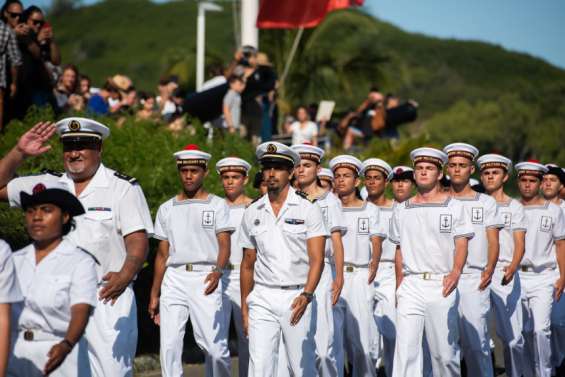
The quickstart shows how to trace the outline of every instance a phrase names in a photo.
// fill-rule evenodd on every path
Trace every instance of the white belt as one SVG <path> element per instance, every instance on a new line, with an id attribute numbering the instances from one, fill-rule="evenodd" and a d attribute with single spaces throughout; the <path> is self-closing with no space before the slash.
<path id="1" fill-rule="evenodd" d="M 527 272 L 540 273 L 546 271 L 551 271 L 555 270 L 555 267 L 550 267 L 544 266 L 540 267 L 528 266 L 522 265 L 524 266 L 520 266 L 519 271 L 522 272 Z"/>
<path id="2" fill-rule="evenodd" d="M 215 264 L 196 264 L 189 263 L 185 264 L 175 265 L 168 266 L 175 269 L 182 270 L 189 272 L 210 272 L 215 268 Z"/>
<path id="3" fill-rule="evenodd" d="M 64 336 L 59 336 L 51 333 L 36 329 L 30 330 L 32 329 L 20 329 L 18 335 L 18 336 L 27 341 L 43 341 L 58 340 L 62 340 Z"/>
<path id="4" fill-rule="evenodd" d="M 368 265 L 357 265 L 349 263 L 344 263 L 344 271 L 350 273 L 361 270 L 365 270 L 368 269 Z"/>
<path id="5" fill-rule="evenodd" d="M 238 270 L 238 271 L 240 270 L 240 266 L 242 265 L 238 264 L 234 264 L 228 263 L 224 269 L 227 270 Z"/>
<path id="6" fill-rule="evenodd" d="M 263 286 L 268 288 L 286 290 L 298 290 L 303 288 L 304 286 L 304 284 L 284 285 L 274 285 L 259 283 L 255 283 L 258 285 Z"/>
<path id="7" fill-rule="evenodd" d="M 379 263 L 378 268 L 382 268 L 380 267 L 387 268 L 394 268 L 395 266 L 395 262 L 393 261 L 381 260 Z"/>
<path id="8" fill-rule="evenodd" d="M 423 273 L 409 273 L 405 275 L 408 277 L 413 277 L 418 278 L 424 280 L 443 280 L 444 278 L 447 274 L 445 273 L 434 273 L 427 272 Z"/>

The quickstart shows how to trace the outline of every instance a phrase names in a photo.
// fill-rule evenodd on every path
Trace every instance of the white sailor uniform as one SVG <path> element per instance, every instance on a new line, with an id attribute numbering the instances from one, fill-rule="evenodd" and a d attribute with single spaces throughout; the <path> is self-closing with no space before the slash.
<path id="1" fill-rule="evenodd" d="M 565 360 L 565 299 L 561 299 L 557 302 L 554 302 L 551 314 L 551 331 L 552 361 L 552 365 L 555 367 L 559 367 Z M 561 200 L 560 207 L 565 216 L 565 200 Z M 559 279 L 559 269 L 557 267 L 555 280 Z"/>
<path id="2" fill-rule="evenodd" d="M 96 307 L 97 277 L 94 258 L 65 239 L 38 264 L 36 263 L 35 248 L 32 244 L 14 253 L 14 262 L 17 278 L 25 300 L 12 305 L 12 349 L 8 366 L 8 376 L 24 376 L 28 377 L 43 376 L 43 369 L 47 363 L 49 350 L 64 339 L 71 319 L 71 307 L 76 304 L 86 304 Z M 64 361 L 50 376 L 76 377 L 91 376 L 91 371 L 86 340 L 83 336 Z"/>
<path id="3" fill-rule="evenodd" d="M 155 223 L 155 238 L 169 242 L 169 256 L 166 262 L 166 269 L 161 288 L 160 305 L 160 357 L 163 376 L 182 376 L 182 359 L 183 341 L 187 322 L 190 316 L 196 342 L 205 354 L 206 376 L 229 376 L 231 372 L 230 365 L 230 357 L 227 343 L 228 331 L 222 304 L 222 285 L 221 280 L 217 289 L 209 295 L 203 294 L 206 288 L 205 279 L 216 265 L 219 249 L 217 238 L 217 233 L 234 231 L 229 222 L 227 203 L 221 198 L 211 194 L 205 200 L 189 199 L 180 201 L 173 197 L 159 207 Z"/>
<path id="4" fill-rule="evenodd" d="M 11 248 L 6 242 L 0 239 L 0 304 L 8 304 L 15 303 L 23 300 L 23 297 L 21 293 L 15 273 L 15 271 Z"/>

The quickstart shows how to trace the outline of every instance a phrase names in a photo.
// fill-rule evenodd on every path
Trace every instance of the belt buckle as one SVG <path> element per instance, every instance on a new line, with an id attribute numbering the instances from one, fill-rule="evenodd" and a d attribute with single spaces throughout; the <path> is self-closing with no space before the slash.
<path id="1" fill-rule="evenodd" d="M 345 269 L 346 272 L 354 272 L 354 267 L 352 266 L 346 266 Z"/>
<path id="2" fill-rule="evenodd" d="M 186 264 L 186 271 L 191 272 L 193 271 L 193 264 Z"/>
<path id="3" fill-rule="evenodd" d="M 522 266 L 520 268 L 522 273 L 523 272 L 529 272 L 530 270 L 530 268 L 526 266 Z"/>
<path id="4" fill-rule="evenodd" d="M 33 331 L 30 330 L 26 330 L 24 333 L 24 340 L 29 341 L 33 341 L 34 339 L 34 335 Z"/>
<path id="5" fill-rule="evenodd" d="M 225 269 L 230 270 L 234 270 L 235 268 L 235 266 L 233 264 L 229 263 L 226 267 Z"/>
<path id="6" fill-rule="evenodd" d="M 430 280 L 431 278 L 432 277 L 430 272 L 424 272 L 422 276 L 423 280 Z"/>

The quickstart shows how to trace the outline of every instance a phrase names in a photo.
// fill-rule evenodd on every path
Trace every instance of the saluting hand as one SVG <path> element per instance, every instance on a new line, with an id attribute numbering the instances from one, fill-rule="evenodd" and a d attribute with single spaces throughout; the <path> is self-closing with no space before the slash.
<path id="1" fill-rule="evenodd" d="M 60 366 L 66 358 L 66 356 L 73 350 L 66 344 L 62 342 L 54 345 L 49 351 L 47 355 L 48 356 L 48 360 L 44 367 L 43 374 L 47 376 Z"/>
<path id="2" fill-rule="evenodd" d="M 305 296 L 301 295 L 298 295 L 293 301 L 291 306 L 292 312 L 290 322 L 292 326 L 296 325 L 300 320 L 304 313 L 308 305 L 308 300 Z"/>
<path id="3" fill-rule="evenodd" d="M 555 283 L 554 285 L 555 291 L 554 296 L 556 301 L 559 301 L 563 292 L 565 288 L 565 279 L 564 279 L 560 277 Z"/>
<path id="4" fill-rule="evenodd" d="M 205 291 L 205 295 L 209 295 L 215 291 L 219 284 L 220 279 L 222 275 L 219 271 L 214 271 L 207 275 L 204 282 L 209 284 L 206 287 Z"/>
<path id="5" fill-rule="evenodd" d="M 36 156 L 44 153 L 50 150 L 51 146 L 46 144 L 46 143 L 56 131 L 54 124 L 50 122 L 39 122 L 21 136 L 17 144 L 17 148 L 25 157 L 32 156 Z"/>
<path id="6" fill-rule="evenodd" d="M 444 275 L 443 284 L 443 296 L 446 297 L 457 287 L 458 282 L 461 273 L 457 271 L 452 271 L 452 272 L 445 276 Z"/>
<path id="7" fill-rule="evenodd" d="M 122 275 L 124 274 L 117 272 L 109 272 L 102 278 L 105 283 L 99 294 L 99 299 L 105 304 L 109 302 L 113 305 L 119 297 L 125 290 L 131 281 Z"/>

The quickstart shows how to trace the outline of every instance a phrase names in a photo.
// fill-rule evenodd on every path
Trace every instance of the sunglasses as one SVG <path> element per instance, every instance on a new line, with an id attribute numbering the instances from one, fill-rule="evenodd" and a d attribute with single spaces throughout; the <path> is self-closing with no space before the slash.
<path id="1" fill-rule="evenodd" d="M 33 25 L 36 26 L 40 26 L 40 27 L 44 25 L 45 23 L 45 21 L 43 20 L 32 20 Z"/>
<path id="2" fill-rule="evenodd" d="M 22 14 L 22 13 L 15 12 L 11 12 L 7 11 L 8 15 L 12 18 L 20 18 Z"/>
<path id="3" fill-rule="evenodd" d="M 63 142 L 63 151 L 66 152 L 74 151 L 89 150 L 99 150 L 100 148 L 100 142 L 98 141 L 71 141 L 67 142 Z"/>

